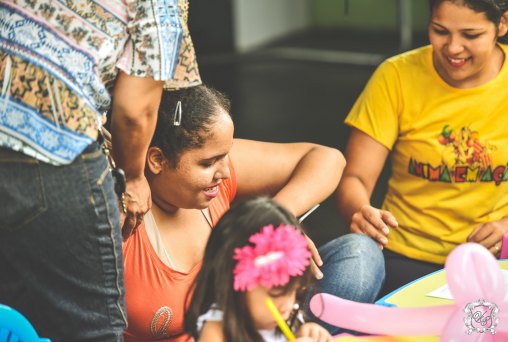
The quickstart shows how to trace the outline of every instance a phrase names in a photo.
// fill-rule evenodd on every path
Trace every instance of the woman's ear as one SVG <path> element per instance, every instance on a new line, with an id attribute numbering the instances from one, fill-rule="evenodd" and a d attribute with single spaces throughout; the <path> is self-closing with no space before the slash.
<path id="1" fill-rule="evenodd" d="M 508 31 L 508 11 L 507 11 L 502 15 L 498 28 L 498 37 L 502 37 L 506 35 Z"/>
<path id="2" fill-rule="evenodd" d="M 148 151 L 147 152 L 147 157 L 146 161 L 148 169 L 152 174 L 158 174 L 162 171 L 164 163 L 168 162 L 167 161 L 167 160 L 161 149 L 157 147 L 149 147 Z"/>

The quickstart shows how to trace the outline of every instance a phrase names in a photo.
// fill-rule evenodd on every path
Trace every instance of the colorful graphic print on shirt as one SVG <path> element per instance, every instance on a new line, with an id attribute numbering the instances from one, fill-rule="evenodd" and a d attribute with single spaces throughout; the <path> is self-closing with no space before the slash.
<path id="1" fill-rule="evenodd" d="M 442 148 L 441 156 L 442 162 L 438 165 L 433 165 L 429 163 L 419 161 L 415 158 L 410 158 L 408 168 L 408 172 L 413 175 L 435 182 L 460 183 L 489 182 L 493 182 L 497 185 L 508 180 L 507 165 L 494 165 L 492 157 L 492 152 L 498 149 L 496 147 L 482 140 L 478 131 L 473 130 L 469 127 L 463 127 L 459 129 L 454 129 L 445 124 L 437 139 Z"/>

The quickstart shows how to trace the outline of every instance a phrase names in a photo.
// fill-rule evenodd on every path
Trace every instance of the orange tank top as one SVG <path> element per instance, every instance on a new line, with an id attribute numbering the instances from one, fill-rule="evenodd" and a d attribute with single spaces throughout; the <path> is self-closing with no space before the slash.
<path id="1" fill-rule="evenodd" d="M 141 224 L 135 233 L 123 244 L 124 272 L 128 326 L 124 334 L 125 341 L 162 341 L 181 342 L 194 340 L 183 331 L 184 303 L 187 292 L 198 273 L 201 267 L 201 263 L 197 264 L 189 273 L 183 273 L 174 270 L 162 262 L 150 242 L 145 226 Z M 219 194 L 212 202 L 209 208 L 213 226 L 228 209 L 236 193 L 236 178 L 232 164 L 230 164 L 231 177 L 220 184 Z"/>

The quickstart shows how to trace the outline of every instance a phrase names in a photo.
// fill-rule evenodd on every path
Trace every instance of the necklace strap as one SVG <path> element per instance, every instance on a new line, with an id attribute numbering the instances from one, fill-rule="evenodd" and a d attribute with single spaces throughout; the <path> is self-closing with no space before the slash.
<path id="1" fill-rule="evenodd" d="M 151 210 L 149 210 L 144 217 L 145 229 L 152 245 L 156 253 L 161 261 L 172 269 L 176 269 L 175 265 L 163 243 L 156 221 Z"/>
<path id="2" fill-rule="evenodd" d="M 213 225 L 211 221 L 211 217 L 210 212 L 208 208 L 200 210 L 202 214 L 210 228 L 211 229 L 213 229 Z M 208 216 L 207 214 L 208 212 Z"/>

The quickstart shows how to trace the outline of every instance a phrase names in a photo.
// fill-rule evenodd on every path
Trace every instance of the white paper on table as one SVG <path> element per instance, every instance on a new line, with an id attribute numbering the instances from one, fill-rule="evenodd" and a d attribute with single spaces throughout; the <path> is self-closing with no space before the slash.
<path id="1" fill-rule="evenodd" d="M 426 294 L 426 296 L 453 300 L 453 297 L 449 289 L 448 284 L 446 284 Z M 508 270 L 501 270 L 504 278 L 505 290 L 505 300 L 508 300 Z"/>

